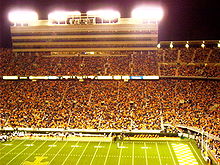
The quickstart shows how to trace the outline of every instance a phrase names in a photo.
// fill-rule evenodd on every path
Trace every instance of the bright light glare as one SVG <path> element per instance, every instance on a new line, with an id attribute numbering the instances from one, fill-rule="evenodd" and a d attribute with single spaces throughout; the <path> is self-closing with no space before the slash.
<path id="1" fill-rule="evenodd" d="M 133 10 L 131 16 L 132 14 L 132 18 L 139 19 L 155 20 L 159 21 L 160 20 L 163 18 L 164 13 L 162 8 L 160 7 L 151 7 L 146 6 L 144 7 L 140 7 L 136 8 Z"/>
<path id="2" fill-rule="evenodd" d="M 170 43 L 170 47 L 171 49 L 175 46 L 173 46 L 173 42 Z"/>
<path id="3" fill-rule="evenodd" d="M 161 46 L 159 42 L 157 45 L 157 48 L 161 48 Z"/>
<path id="4" fill-rule="evenodd" d="M 106 20 L 114 20 L 112 19 L 120 18 L 120 12 L 112 10 L 95 10 L 93 11 L 88 11 L 87 14 L 89 16 L 96 16 Z"/>
<path id="5" fill-rule="evenodd" d="M 21 11 L 13 11 L 8 14 L 8 18 L 10 22 L 17 23 L 26 23 L 33 22 L 37 20 L 38 20 L 38 14 L 35 12 L 33 11 L 23 10 Z"/>
<path id="6" fill-rule="evenodd" d="M 55 11 L 53 12 L 48 14 L 48 18 L 49 20 L 64 21 L 69 17 L 74 16 L 79 16 L 82 14 L 78 11 Z"/>
<path id="7" fill-rule="evenodd" d="M 189 47 L 189 43 L 188 40 L 185 46 L 188 50 Z"/>

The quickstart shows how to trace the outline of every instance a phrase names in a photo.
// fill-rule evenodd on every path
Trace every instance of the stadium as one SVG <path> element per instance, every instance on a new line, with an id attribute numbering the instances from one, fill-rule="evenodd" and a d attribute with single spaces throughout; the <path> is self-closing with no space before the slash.
<path id="1" fill-rule="evenodd" d="M 38 13 L 33 10 L 16 10 L 8 12 L 8 18 L 10 22 L 10 35 L 12 43 L 12 48 L 0 48 L 1 65 L 0 88 L 1 94 L 0 121 L 0 164 L 45 165 L 50 164 L 55 165 L 74 164 L 78 165 L 97 164 L 164 165 L 191 165 L 220 164 L 220 49 L 220 40 L 158 41 L 159 23 L 163 18 L 164 12 L 161 6 L 146 5 L 134 8 L 131 12 L 131 17 L 127 18 L 121 17 L 120 11 L 109 9 L 90 10 L 83 12 L 76 10 L 63 11 L 59 10 L 48 13 L 48 18 L 43 20 L 39 19 Z"/>

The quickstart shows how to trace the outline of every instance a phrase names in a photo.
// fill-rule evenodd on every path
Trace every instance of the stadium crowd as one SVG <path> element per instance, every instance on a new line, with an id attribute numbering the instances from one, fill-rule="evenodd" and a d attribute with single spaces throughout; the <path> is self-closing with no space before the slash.
<path id="1" fill-rule="evenodd" d="M 220 162 L 220 141 L 216 140 L 211 140 L 208 142 L 208 146 L 209 148 L 214 154 L 218 161 L 219 160 Z"/>
<path id="2" fill-rule="evenodd" d="M 135 81 L 123 82 L 125 81 L 93 81 L 85 80 L 84 82 L 72 81 L 1 81 L 1 126 L 18 127 L 28 127 L 43 128 L 47 127 L 56 128 L 102 129 L 161 129 L 161 116 L 164 123 L 180 124 L 202 129 L 216 136 L 220 135 L 219 119 L 220 119 L 219 107 L 220 101 L 218 92 L 219 88 L 219 81 L 187 80 L 181 80 Z"/>
<path id="3" fill-rule="evenodd" d="M 220 112 L 219 107 L 220 103 L 219 86 L 219 81 L 215 80 L 193 80 L 171 79 L 162 79 L 155 81 L 145 81 L 141 80 L 124 82 L 125 81 L 110 81 L 86 80 L 82 82 L 76 81 L 6 81 L 0 80 L 0 127 L 60 128 L 95 129 L 143 129 L 156 130 L 162 128 L 162 123 L 170 123 L 174 125 L 179 124 L 205 130 L 207 132 L 217 137 L 220 137 Z M 55 75 L 59 76 L 68 75 L 151 75 L 174 76 L 189 76 L 220 77 L 220 49 L 183 48 L 174 49 L 162 49 L 158 51 L 120 53 L 118 52 L 109 55 L 95 56 L 81 56 L 80 54 L 69 57 L 48 57 L 50 54 L 38 53 L 26 53 L 18 54 L 12 53 L 10 49 L 0 49 L 0 64 L 1 70 L 0 75 L 16 75 L 20 76 L 43 75 Z M 220 146 L 218 141 L 211 141 L 209 147 L 215 151 L 218 156 L 219 154 L 218 150 Z"/>
<path id="4" fill-rule="evenodd" d="M 47 52 L 41 53 L 14 53 L 9 49 L 0 52 L 1 64 L 1 75 L 35 76 L 50 75 L 56 76 L 71 75 L 69 76 L 76 75 L 148 75 L 171 76 L 192 76 L 215 77 L 220 77 L 220 49 L 215 48 L 211 49 L 193 48 L 188 49 L 184 48 L 166 49 L 165 48 L 158 51 L 128 52 L 100 52 L 93 55 L 83 55 L 79 53 L 67 56 L 62 55 L 58 56 L 51 55 Z"/>

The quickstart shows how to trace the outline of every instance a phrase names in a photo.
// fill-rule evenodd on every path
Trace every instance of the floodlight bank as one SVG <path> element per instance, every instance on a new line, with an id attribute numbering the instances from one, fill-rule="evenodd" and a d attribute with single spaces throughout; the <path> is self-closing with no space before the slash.
<path id="1" fill-rule="evenodd" d="M 20 11 L 16 10 L 18 11 L 13 11 L 8 14 L 8 18 L 10 22 L 15 23 L 27 23 L 34 22 L 38 20 L 38 14 L 34 11 L 30 11 L 28 10 L 24 11 Z"/>

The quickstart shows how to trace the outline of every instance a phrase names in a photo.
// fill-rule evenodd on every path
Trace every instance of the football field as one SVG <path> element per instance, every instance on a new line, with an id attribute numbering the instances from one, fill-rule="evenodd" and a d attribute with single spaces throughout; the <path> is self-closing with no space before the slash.
<path id="1" fill-rule="evenodd" d="M 149 165 L 197 165 L 195 164 L 201 165 L 206 164 L 201 156 L 200 151 L 197 147 L 193 141 L 133 141 L 111 142 L 92 142 L 70 141 L 60 141 L 26 140 L 14 140 L 10 142 L 0 142 L 0 165 L 20 165 L 18 164 L 27 165 L 49 165 L 47 164 L 56 165 L 120 165 L 140 165 L 144 164 Z"/>

